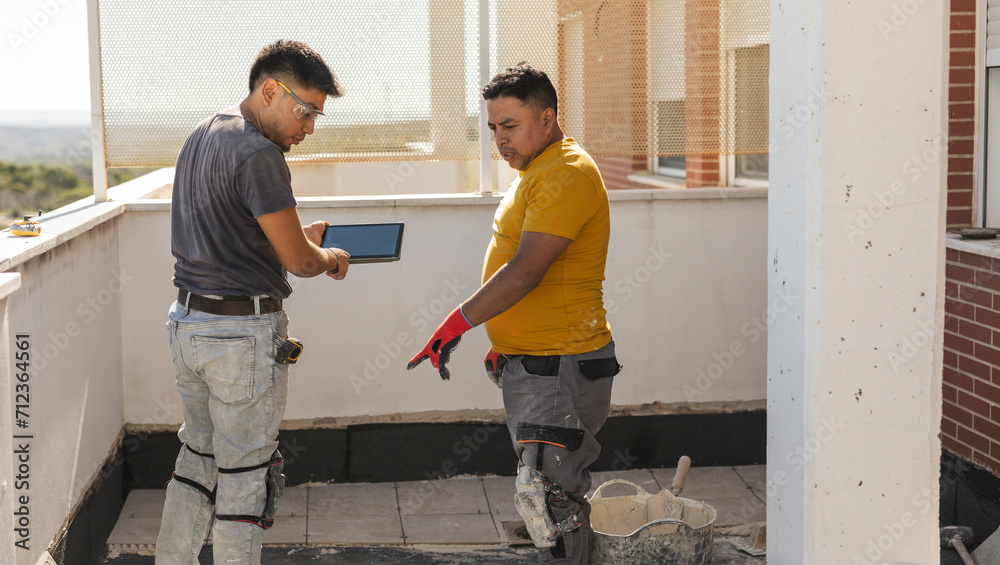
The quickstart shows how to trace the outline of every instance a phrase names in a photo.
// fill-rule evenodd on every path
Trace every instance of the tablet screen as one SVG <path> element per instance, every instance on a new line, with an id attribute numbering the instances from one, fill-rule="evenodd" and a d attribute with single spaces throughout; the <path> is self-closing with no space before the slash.
<path id="1" fill-rule="evenodd" d="M 404 223 L 382 223 L 374 224 L 328 225 L 325 231 L 323 241 L 323 247 L 335 247 L 348 252 L 351 256 L 350 263 L 399 261 L 403 230 Z"/>

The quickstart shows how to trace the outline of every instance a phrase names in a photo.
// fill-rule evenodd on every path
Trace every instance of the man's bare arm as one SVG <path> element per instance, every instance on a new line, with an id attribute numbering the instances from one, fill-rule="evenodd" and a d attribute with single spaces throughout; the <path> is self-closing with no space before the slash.
<path id="1" fill-rule="evenodd" d="M 348 253 L 338 249 L 320 247 L 313 241 L 319 228 L 315 224 L 302 228 L 295 206 L 281 211 L 259 216 L 257 220 L 269 241 L 276 251 L 281 264 L 291 273 L 299 277 L 312 277 L 333 270 L 338 270 L 330 277 L 340 280 L 345 277 L 348 269 Z M 305 230 L 309 230 L 309 238 Z"/>

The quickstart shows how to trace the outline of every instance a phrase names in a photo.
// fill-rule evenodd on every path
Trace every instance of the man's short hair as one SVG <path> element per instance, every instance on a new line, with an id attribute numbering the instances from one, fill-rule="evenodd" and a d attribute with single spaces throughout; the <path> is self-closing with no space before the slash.
<path id="1" fill-rule="evenodd" d="M 263 48 L 254 60 L 249 77 L 249 88 L 251 93 L 270 77 L 284 82 L 288 81 L 304 88 L 324 91 L 329 97 L 340 97 L 344 92 L 333 72 L 318 53 L 302 42 L 280 40 Z"/>
<path id="2" fill-rule="evenodd" d="M 553 84 L 545 73 L 532 67 L 524 61 L 499 73 L 487 84 L 483 87 L 482 94 L 484 99 L 488 101 L 504 96 L 516 98 L 524 105 L 531 107 L 539 113 L 550 107 L 557 113 L 557 95 Z"/>

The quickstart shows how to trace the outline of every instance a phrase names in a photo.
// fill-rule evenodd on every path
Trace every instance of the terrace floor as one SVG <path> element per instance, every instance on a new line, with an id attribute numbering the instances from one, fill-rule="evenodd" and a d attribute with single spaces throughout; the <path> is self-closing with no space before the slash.
<path id="1" fill-rule="evenodd" d="M 512 499 L 514 477 L 455 477 L 447 480 L 371 483 L 315 484 L 287 488 L 280 502 L 274 527 L 264 533 L 264 563 L 372 564 L 411 563 L 415 565 L 480 563 L 519 564 L 535 563 L 535 552 L 528 539 L 517 535 L 520 518 L 514 509 Z M 707 502 L 717 510 L 713 565 L 763 565 L 764 556 L 755 557 L 738 549 L 748 538 L 721 534 L 720 528 L 765 521 L 765 467 L 761 465 L 732 467 L 692 467 L 681 497 Z M 151 565 L 165 490 L 135 490 L 130 493 L 108 542 L 107 565 Z M 653 494 L 670 486 L 675 469 L 635 469 L 594 473 L 594 487 L 613 479 L 627 479 Z M 625 485 L 610 485 L 602 493 L 604 497 L 632 494 L 635 490 Z M 202 563 L 211 563 L 211 550 L 207 547 L 201 554 Z"/>

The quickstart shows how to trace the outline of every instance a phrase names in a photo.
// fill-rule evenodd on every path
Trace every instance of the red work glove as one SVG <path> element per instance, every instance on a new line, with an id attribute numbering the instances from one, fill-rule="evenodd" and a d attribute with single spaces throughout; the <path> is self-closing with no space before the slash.
<path id="1" fill-rule="evenodd" d="M 461 335 L 474 327 L 467 319 L 459 306 L 449 314 L 433 333 L 424 348 L 408 362 L 407 369 L 409 370 L 417 366 L 425 359 L 429 358 L 433 366 L 438 369 L 442 379 L 447 381 L 450 377 L 450 371 L 445 367 L 450 358 L 451 351 L 458 345 Z"/>
<path id="2" fill-rule="evenodd" d="M 487 374 L 497 387 L 502 389 L 502 374 L 504 366 L 508 359 L 506 355 L 495 352 L 491 347 L 484 359 Z"/>

